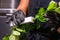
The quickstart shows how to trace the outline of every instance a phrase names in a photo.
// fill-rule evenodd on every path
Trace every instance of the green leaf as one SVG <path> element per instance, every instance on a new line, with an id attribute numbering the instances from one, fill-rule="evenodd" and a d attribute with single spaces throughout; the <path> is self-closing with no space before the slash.
<path id="1" fill-rule="evenodd" d="M 2 39 L 3 40 L 9 40 L 9 35 L 5 35 Z"/>
<path id="2" fill-rule="evenodd" d="M 41 26 L 40 25 L 40 21 L 37 20 L 35 24 L 38 30 Z"/>
<path id="3" fill-rule="evenodd" d="M 60 7 L 59 7 L 54 10 L 55 12 L 60 14 Z"/>
<path id="4" fill-rule="evenodd" d="M 39 20 L 42 22 L 46 22 L 46 18 L 42 16 L 41 16 Z"/>
<path id="5" fill-rule="evenodd" d="M 39 15 L 36 15 L 35 17 L 35 21 L 37 19 L 39 19 Z"/>
<path id="6" fill-rule="evenodd" d="M 45 9 L 41 7 L 39 10 L 38 14 L 41 16 L 43 16 L 45 11 Z"/>
<path id="7" fill-rule="evenodd" d="M 9 40 L 19 40 L 19 36 L 18 36 L 11 34 L 9 38 Z"/>
<path id="8" fill-rule="evenodd" d="M 26 31 L 22 29 L 18 28 L 15 29 L 20 32 L 24 32 L 25 34 Z"/>
<path id="9" fill-rule="evenodd" d="M 45 9 L 41 7 L 35 17 L 35 19 L 36 19 L 42 22 L 46 22 L 46 18 L 44 17 Z"/>
<path id="10" fill-rule="evenodd" d="M 9 40 L 15 40 L 15 36 L 14 35 L 10 35 Z"/>
<path id="11" fill-rule="evenodd" d="M 60 7 L 60 2 L 59 0 L 58 6 Z"/>
<path id="12" fill-rule="evenodd" d="M 14 30 L 13 29 L 12 34 L 16 36 L 20 36 L 20 32 Z"/>
<path id="13" fill-rule="evenodd" d="M 55 1 L 51 1 L 48 6 L 47 11 L 51 11 L 55 9 L 56 7 L 57 9 L 57 3 Z"/>

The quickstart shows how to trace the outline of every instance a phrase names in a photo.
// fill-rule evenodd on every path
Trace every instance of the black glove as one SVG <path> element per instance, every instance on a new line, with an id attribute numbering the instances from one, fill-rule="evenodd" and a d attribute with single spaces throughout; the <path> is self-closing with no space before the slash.
<path id="1" fill-rule="evenodd" d="M 8 19 L 7 23 L 8 22 L 12 21 L 16 24 L 20 23 L 19 24 L 24 21 L 25 16 L 23 11 L 19 10 L 13 13 L 12 14 L 12 15 L 8 17 L 7 15 Z"/>
<path id="2" fill-rule="evenodd" d="M 45 17 L 49 19 L 47 23 L 50 24 L 46 26 L 48 26 L 48 29 L 49 27 L 51 31 L 54 32 L 56 31 L 60 24 L 60 14 L 54 12 L 51 12 L 47 13 Z"/>
<path id="3" fill-rule="evenodd" d="M 13 20 L 15 24 L 18 24 L 19 22 L 19 24 L 24 21 L 25 16 L 23 12 L 23 11 L 20 10 L 16 12 L 13 14 Z"/>

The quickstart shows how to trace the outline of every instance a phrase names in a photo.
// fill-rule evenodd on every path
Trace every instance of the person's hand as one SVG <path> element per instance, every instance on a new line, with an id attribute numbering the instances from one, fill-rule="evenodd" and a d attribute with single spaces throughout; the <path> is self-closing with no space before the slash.
<path id="1" fill-rule="evenodd" d="M 49 24 L 48 26 L 47 24 L 48 28 L 50 28 L 50 31 L 54 33 L 56 32 L 60 33 L 60 26 L 59 28 L 60 22 L 60 14 L 53 12 L 48 12 L 50 13 L 46 13 L 45 16 L 47 19 L 48 17 L 47 22 Z"/>
<path id="2" fill-rule="evenodd" d="M 57 31 L 60 35 L 60 26 L 57 30 Z"/>
<path id="3" fill-rule="evenodd" d="M 19 22 L 19 24 L 24 21 L 25 15 L 23 11 L 19 10 L 15 12 L 14 12 L 12 17 L 15 24 L 18 24 Z"/>
<path id="4" fill-rule="evenodd" d="M 23 11 L 21 10 L 19 10 L 17 11 L 13 13 L 12 13 L 11 17 L 9 14 L 7 17 L 7 22 L 8 24 L 11 20 L 12 21 L 16 24 L 19 24 L 24 21 L 25 15 Z"/>

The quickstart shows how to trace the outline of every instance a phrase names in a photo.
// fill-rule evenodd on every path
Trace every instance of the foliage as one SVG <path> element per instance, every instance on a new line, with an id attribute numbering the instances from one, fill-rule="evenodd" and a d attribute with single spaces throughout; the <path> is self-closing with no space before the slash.
<path id="1" fill-rule="evenodd" d="M 57 9 L 57 3 L 55 1 L 51 1 L 48 6 L 47 11 L 53 11 L 56 7 Z"/>
<path id="2" fill-rule="evenodd" d="M 46 22 L 46 17 L 44 17 L 45 14 L 50 11 L 50 12 L 54 11 L 55 12 L 60 13 L 60 7 L 57 7 L 57 3 L 55 1 L 51 1 L 49 4 L 47 9 L 45 11 L 45 9 L 41 7 L 38 12 L 35 16 L 34 19 L 34 23 L 28 23 L 20 25 L 21 24 L 15 25 L 16 26 L 12 27 L 12 31 L 10 36 L 7 36 L 7 35 L 2 38 L 2 40 L 19 40 L 19 35 L 21 38 L 21 34 L 22 35 L 28 31 L 29 30 L 39 29 L 41 27 L 40 22 Z M 21 40 L 21 39 L 20 38 L 20 40 Z"/>
<path id="3" fill-rule="evenodd" d="M 5 35 L 2 39 L 3 40 L 9 40 L 9 35 Z"/>
<path id="4" fill-rule="evenodd" d="M 44 17 L 45 9 L 44 8 L 40 8 L 38 12 L 35 17 L 35 19 L 37 19 L 42 22 L 46 22 L 46 18 Z"/>

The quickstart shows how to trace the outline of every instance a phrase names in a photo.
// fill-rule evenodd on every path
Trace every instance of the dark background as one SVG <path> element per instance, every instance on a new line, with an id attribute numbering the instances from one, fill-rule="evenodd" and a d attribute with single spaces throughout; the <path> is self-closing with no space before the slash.
<path id="1" fill-rule="evenodd" d="M 6 22 L 6 18 L 4 17 L 0 17 L 0 40 L 1 40 L 2 37 L 7 34 L 10 34 L 10 28 L 9 24 L 6 24 L 5 20 Z"/>

